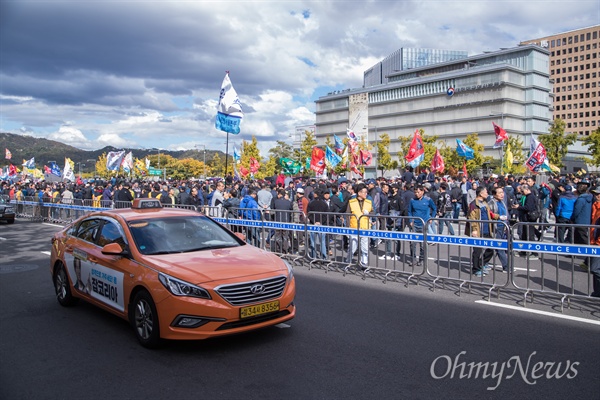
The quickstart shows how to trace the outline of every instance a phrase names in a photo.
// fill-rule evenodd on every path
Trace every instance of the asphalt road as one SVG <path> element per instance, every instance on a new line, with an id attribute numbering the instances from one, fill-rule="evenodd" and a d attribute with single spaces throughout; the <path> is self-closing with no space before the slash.
<path id="1" fill-rule="evenodd" d="M 433 291 L 424 284 L 407 288 L 401 283 L 381 281 L 302 267 L 296 267 L 298 314 L 291 323 L 248 334 L 199 342 L 168 342 L 162 349 L 151 351 L 139 346 L 127 322 L 83 302 L 72 308 L 62 308 L 56 301 L 48 268 L 51 235 L 58 227 L 18 220 L 13 226 L 0 225 L 0 399 L 57 399 L 81 397 L 90 399 L 207 398 L 232 399 L 346 399 L 517 398 L 522 399 L 597 398 L 600 391 L 600 330 L 597 303 L 581 307 L 580 314 L 586 320 L 571 320 L 552 315 L 533 314 L 510 308 L 496 307 L 474 301 L 483 298 L 480 294 L 458 296 L 450 289 Z M 499 303 L 511 303 L 510 296 Z"/>

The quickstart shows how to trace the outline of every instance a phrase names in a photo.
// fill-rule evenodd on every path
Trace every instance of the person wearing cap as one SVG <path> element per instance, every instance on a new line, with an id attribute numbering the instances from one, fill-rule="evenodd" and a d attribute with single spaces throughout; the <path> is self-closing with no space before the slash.
<path id="1" fill-rule="evenodd" d="M 293 210 L 297 213 L 295 214 L 299 216 L 295 222 L 300 223 L 305 223 L 306 216 L 306 212 L 309 201 L 305 196 L 305 192 L 304 188 L 300 187 L 296 189 L 296 197 L 293 201 Z"/>
<path id="2" fill-rule="evenodd" d="M 564 190 L 560 195 L 558 199 L 557 206 L 555 210 L 556 223 L 558 224 L 556 231 L 556 237 L 558 243 L 572 242 L 572 228 L 569 226 L 561 226 L 561 224 L 571 224 L 571 219 L 573 212 L 575 202 L 577 198 L 573 192 L 571 185 L 561 185 L 560 187 Z"/>

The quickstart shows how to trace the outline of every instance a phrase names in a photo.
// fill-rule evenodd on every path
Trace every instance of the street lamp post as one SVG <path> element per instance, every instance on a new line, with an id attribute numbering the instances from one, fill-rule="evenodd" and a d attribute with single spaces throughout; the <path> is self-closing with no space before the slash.
<path id="1" fill-rule="evenodd" d="M 377 176 L 377 172 L 379 164 L 379 158 L 378 137 L 377 126 L 367 125 L 365 125 L 363 129 L 367 129 L 367 139 L 368 137 L 368 131 L 371 127 L 372 128 L 375 130 L 376 146 L 377 151 L 376 154 L 376 178 Z"/>
<path id="2" fill-rule="evenodd" d="M 203 178 L 206 179 L 206 145 L 202 144 L 198 144 L 193 147 L 197 148 L 201 146 L 203 147 Z"/>
<path id="3" fill-rule="evenodd" d="M 500 112 L 492 111 L 489 116 L 501 116 L 501 128 L 504 129 L 504 112 Z M 503 142 L 500 148 L 501 152 L 501 166 L 500 175 L 503 175 L 504 152 L 504 144 Z"/>

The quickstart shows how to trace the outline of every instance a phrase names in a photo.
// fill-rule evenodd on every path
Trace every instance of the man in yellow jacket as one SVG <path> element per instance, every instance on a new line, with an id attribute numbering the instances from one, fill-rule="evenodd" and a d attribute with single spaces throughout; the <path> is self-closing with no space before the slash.
<path id="1" fill-rule="evenodd" d="M 373 214 L 373 205 L 371 200 L 367 199 L 368 191 L 367 187 L 362 183 L 357 185 L 355 190 L 356 196 L 349 200 L 346 212 L 352 214 L 349 223 L 349 227 L 352 229 L 368 230 L 371 226 L 370 218 L 366 217 L 360 218 L 364 215 L 368 215 Z M 360 237 L 360 248 L 359 265 L 363 268 L 367 268 L 368 264 L 368 260 L 369 240 L 367 236 Z M 357 250 L 358 244 L 358 236 L 352 236 L 348 256 L 348 262 L 351 264 L 354 252 Z"/>

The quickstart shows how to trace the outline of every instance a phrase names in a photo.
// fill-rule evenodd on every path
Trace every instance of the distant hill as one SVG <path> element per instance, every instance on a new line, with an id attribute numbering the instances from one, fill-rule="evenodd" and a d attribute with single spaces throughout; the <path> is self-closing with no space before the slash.
<path id="1" fill-rule="evenodd" d="M 34 157 L 38 168 L 51 161 L 56 161 L 58 165 L 62 168 L 65 157 L 69 157 L 75 164 L 80 163 L 87 165 L 81 169 L 85 172 L 93 171 L 94 167 L 94 163 L 88 160 L 96 160 L 104 153 L 121 150 L 121 149 L 108 146 L 98 150 L 88 151 L 79 149 L 57 141 L 34 137 L 0 132 L 0 166 L 5 166 L 10 162 L 4 158 L 4 149 L 8 149 L 12 154 L 11 162 L 16 165 L 21 165 L 23 160 L 28 160 Z M 166 154 L 178 159 L 191 158 L 204 162 L 204 155 L 203 151 L 192 150 L 180 151 L 171 151 L 161 150 L 159 154 Z M 141 158 L 149 155 L 153 155 L 157 154 L 157 149 L 129 149 L 132 153 L 133 157 Z M 206 150 L 206 157 L 207 165 L 211 162 L 216 152 L 224 159 L 224 153 L 221 151 Z"/>

